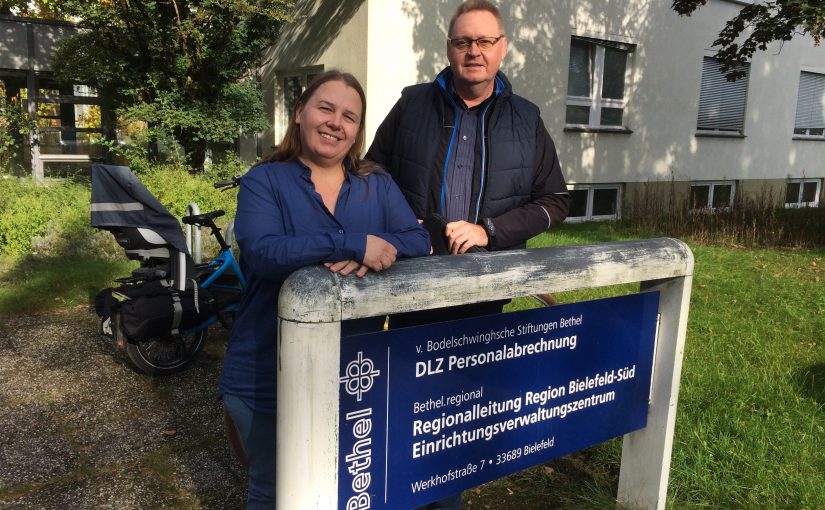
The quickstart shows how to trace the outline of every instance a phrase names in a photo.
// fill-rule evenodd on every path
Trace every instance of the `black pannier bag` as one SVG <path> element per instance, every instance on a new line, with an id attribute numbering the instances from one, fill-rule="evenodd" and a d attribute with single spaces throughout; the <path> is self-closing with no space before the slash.
<path id="1" fill-rule="evenodd" d="M 127 340 L 134 343 L 154 338 L 165 337 L 199 325 L 215 315 L 216 311 L 214 298 L 210 292 L 201 288 L 188 288 L 182 291 L 169 287 L 164 280 L 155 280 L 138 284 L 105 289 L 96 296 L 96 310 L 101 319 L 102 332 L 112 337 L 115 332 L 110 330 L 114 322 L 110 320 L 117 313 L 119 327 Z"/>

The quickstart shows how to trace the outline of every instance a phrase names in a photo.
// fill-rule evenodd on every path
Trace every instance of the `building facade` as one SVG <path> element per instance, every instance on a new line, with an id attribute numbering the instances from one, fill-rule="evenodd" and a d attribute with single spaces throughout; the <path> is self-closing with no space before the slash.
<path id="1" fill-rule="evenodd" d="M 715 210 L 733 207 L 751 197 L 770 197 L 792 207 L 819 205 L 825 174 L 825 47 L 816 47 L 812 38 L 801 35 L 757 53 L 745 70 L 746 78 L 729 83 L 720 72 L 711 46 L 725 22 L 736 14 L 746 0 L 712 0 L 690 17 L 680 17 L 661 0 L 517 0 L 500 4 L 510 47 L 502 68 L 511 80 L 515 92 L 535 102 L 556 145 L 574 200 L 569 221 L 613 219 L 647 192 L 669 193 L 693 210 Z M 368 98 L 367 143 L 406 85 L 432 80 L 446 64 L 446 29 L 458 0 L 308 0 L 302 3 L 296 22 L 285 27 L 279 44 L 272 48 L 262 72 L 265 98 L 273 128 L 263 135 L 265 153 L 283 136 L 293 101 L 314 74 L 334 67 L 352 72 L 364 84 Z"/>
<path id="2" fill-rule="evenodd" d="M 55 80 L 52 65 L 52 58 L 59 43 L 77 31 L 77 27 L 69 22 L 9 16 L 0 16 L 0 87 L 7 102 L 21 105 L 37 123 L 26 140 L 20 140 L 22 149 L 12 162 L 12 170 L 18 173 L 31 173 L 37 182 L 55 175 L 64 175 L 87 169 L 92 159 L 103 155 L 103 147 L 94 143 L 104 136 L 103 119 L 107 112 L 102 110 L 101 102 L 92 88 L 84 85 L 62 83 Z"/>

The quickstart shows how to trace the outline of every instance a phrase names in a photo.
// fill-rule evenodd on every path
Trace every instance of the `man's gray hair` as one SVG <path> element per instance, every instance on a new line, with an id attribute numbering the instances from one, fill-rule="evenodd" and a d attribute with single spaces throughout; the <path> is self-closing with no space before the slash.
<path id="1" fill-rule="evenodd" d="M 474 11 L 481 10 L 489 12 L 496 18 L 503 34 L 504 30 L 504 23 L 499 9 L 492 3 L 486 0 L 466 0 L 456 9 L 450 21 L 448 34 L 451 38 L 453 35 L 453 28 L 458 17 L 469 12 Z"/>

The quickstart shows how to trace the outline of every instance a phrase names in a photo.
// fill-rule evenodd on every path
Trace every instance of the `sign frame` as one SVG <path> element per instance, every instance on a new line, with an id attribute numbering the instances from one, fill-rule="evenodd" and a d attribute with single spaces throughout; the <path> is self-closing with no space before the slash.
<path id="1" fill-rule="evenodd" d="M 668 237 L 646 240 L 401 260 L 386 272 L 368 274 L 365 278 L 340 278 L 321 266 L 301 269 L 289 277 L 282 288 L 279 303 L 277 482 L 277 509 L 327 510 L 338 506 L 338 458 L 341 320 L 532 295 L 639 282 L 641 292 L 658 290 L 660 322 L 646 428 L 624 435 L 617 500 L 628 507 L 663 510 L 665 505 L 694 263 L 693 255 L 685 243 Z"/>
<path id="2" fill-rule="evenodd" d="M 349 336 L 341 340 L 339 432 L 339 508 L 370 508 L 374 510 L 414 508 L 646 427 L 658 320 L 658 292 L 645 292 L 593 300 Z"/>

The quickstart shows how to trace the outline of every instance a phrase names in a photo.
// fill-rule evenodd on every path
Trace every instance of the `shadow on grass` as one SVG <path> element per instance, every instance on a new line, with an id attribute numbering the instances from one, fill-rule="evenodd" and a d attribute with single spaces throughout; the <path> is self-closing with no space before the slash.
<path id="1" fill-rule="evenodd" d="M 30 255 L 16 260 L 6 260 L 0 263 L 0 316 L 23 313 L 39 313 L 84 304 L 93 305 L 95 295 L 100 289 L 112 286 L 114 278 L 129 275 L 136 263 L 125 260 L 115 260 L 87 257 L 42 257 Z"/>
<path id="2" fill-rule="evenodd" d="M 585 449 L 555 460 L 535 466 L 464 492 L 464 507 L 468 509 L 493 510 L 617 510 L 622 508 L 615 500 L 618 483 L 618 471 L 594 459 L 594 452 L 600 448 L 604 449 L 604 444 L 590 449 Z"/>
<path id="3" fill-rule="evenodd" d="M 813 399 L 820 405 L 825 405 L 825 363 L 818 363 L 798 372 L 798 383 L 802 390 L 803 394 Z"/>

